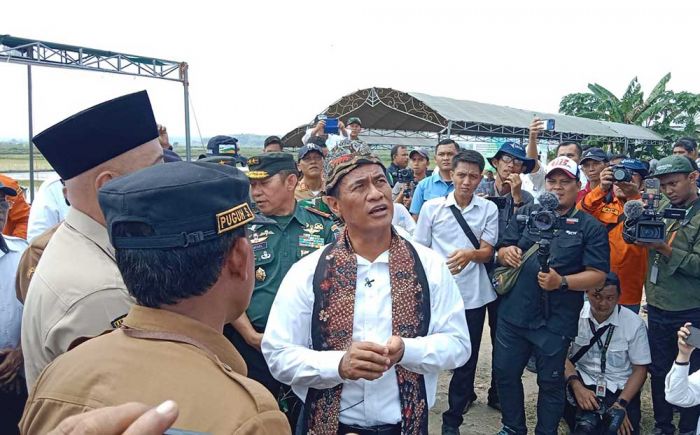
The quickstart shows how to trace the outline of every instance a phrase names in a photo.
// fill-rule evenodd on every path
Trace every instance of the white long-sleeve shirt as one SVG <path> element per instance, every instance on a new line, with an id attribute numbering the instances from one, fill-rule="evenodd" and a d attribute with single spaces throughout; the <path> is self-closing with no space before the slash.
<path id="1" fill-rule="evenodd" d="M 313 276 L 323 248 L 294 264 L 282 282 L 272 307 L 262 343 L 262 351 L 272 374 L 280 382 L 291 385 L 297 395 L 305 401 L 308 388 L 325 389 L 343 383 L 340 408 L 340 421 L 346 424 L 365 426 L 396 423 L 401 421 L 400 402 L 395 368 L 390 369 L 379 379 L 373 381 L 361 380 L 342 380 L 337 369 L 345 351 L 317 351 L 312 349 L 311 318 L 314 303 Z M 439 371 L 463 366 L 471 355 L 471 349 L 462 300 L 453 278 L 440 256 L 428 248 L 412 243 L 417 251 L 429 281 L 431 314 L 428 335 L 424 337 L 404 338 L 405 350 L 400 365 L 411 371 L 424 375 L 429 408 L 434 405 Z M 353 332 L 352 341 L 369 341 L 384 345 L 392 335 L 392 318 L 388 250 L 372 262 L 358 256 Z M 366 286 L 366 279 L 373 281 L 371 286 Z"/>
<path id="2" fill-rule="evenodd" d="M 469 205 L 462 210 L 457 204 L 453 192 L 444 197 L 434 198 L 426 202 L 422 207 L 414 234 L 415 241 L 434 250 L 443 257 L 444 261 L 454 252 L 459 249 L 479 249 L 480 246 L 474 246 L 459 225 L 450 208 L 453 205 L 457 206 L 465 220 L 478 240 L 483 241 L 495 247 L 498 239 L 498 208 L 494 203 L 486 199 L 474 195 Z M 471 262 L 454 277 L 462 297 L 465 309 L 475 309 L 483 306 L 495 300 L 496 296 L 484 265 L 479 263 Z"/>
<path id="3" fill-rule="evenodd" d="M 674 363 L 665 380 L 665 398 L 668 403 L 685 408 L 695 406 L 700 404 L 700 370 L 689 375 L 689 365 L 678 365 Z M 700 434 L 700 420 L 696 430 L 696 434 Z"/>
<path id="4" fill-rule="evenodd" d="M 60 178 L 56 175 L 43 183 L 39 189 L 32 204 L 28 224 L 28 229 L 27 240 L 30 242 L 36 237 L 44 233 L 45 231 L 63 221 L 68 212 L 69 207 L 63 194 L 63 185 L 60 181 Z"/>

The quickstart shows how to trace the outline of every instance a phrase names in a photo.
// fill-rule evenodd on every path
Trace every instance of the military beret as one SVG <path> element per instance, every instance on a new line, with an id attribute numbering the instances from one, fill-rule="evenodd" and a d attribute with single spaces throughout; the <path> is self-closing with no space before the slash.
<path id="1" fill-rule="evenodd" d="M 265 153 L 248 159 L 248 169 L 247 176 L 251 179 L 255 180 L 268 178 L 282 171 L 290 171 L 297 172 L 297 167 L 292 155 L 287 153 L 279 152 L 274 152 L 272 153 Z"/>
<path id="2" fill-rule="evenodd" d="M 326 192 L 329 192 L 345 175 L 364 163 L 379 164 L 386 173 L 386 169 L 381 161 L 376 155 L 372 154 L 370 149 L 364 142 L 358 141 L 343 141 L 333 148 L 325 159 L 324 166 L 324 172 L 326 183 Z"/>
<path id="3" fill-rule="evenodd" d="M 147 92 L 141 91 L 116 98 L 94 106 L 70 117 L 50 127 L 32 138 L 32 141 L 62 179 L 67 180 L 158 137 L 158 129 Z"/>
<path id="4" fill-rule="evenodd" d="M 270 223 L 268 219 L 255 216 L 249 204 L 249 182 L 243 172 L 231 166 L 202 162 L 176 162 L 168 164 L 156 165 L 115 179 L 102 187 L 99 192 L 99 203 L 104 214 L 111 242 L 116 249 L 151 249 L 182 248 L 218 237 L 227 232 L 251 223 Z M 145 225 L 153 231 L 149 236 L 114 236 L 115 228 L 124 223 L 137 223 Z"/>

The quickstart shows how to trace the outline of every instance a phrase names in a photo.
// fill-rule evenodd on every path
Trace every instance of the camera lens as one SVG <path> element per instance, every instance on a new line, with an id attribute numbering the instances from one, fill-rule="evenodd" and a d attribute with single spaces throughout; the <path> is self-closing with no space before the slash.
<path id="1" fill-rule="evenodd" d="M 660 226 L 656 225 L 650 225 L 639 222 L 637 230 L 637 236 L 639 239 L 652 240 L 663 240 L 664 238 L 663 230 Z"/>
<path id="2" fill-rule="evenodd" d="M 541 231 L 545 231 L 549 230 L 553 228 L 555 223 L 555 217 L 551 213 L 545 212 L 541 212 L 536 215 L 533 220 L 535 227 Z"/>
<path id="3" fill-rule="evenodd" d="M 626 168 L 622 167 L 619 167 L 614 169 L 613 173 L 613 177 L 616 182 L 628 182 L 632 180 L 632 175 L 630 171 Z"/>

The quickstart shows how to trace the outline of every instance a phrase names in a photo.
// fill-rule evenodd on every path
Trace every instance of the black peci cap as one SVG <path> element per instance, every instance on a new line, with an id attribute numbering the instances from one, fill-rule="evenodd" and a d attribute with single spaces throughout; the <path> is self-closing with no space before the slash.
<path id="1" fill-rule="evenodd" d="M 158 130 L 147 91 L 141 91 L 113 99 L 94 106 L 70 117 L 50 127 L 32 138 L 32 141 L 62 179 L 67 180 L 158 137 Z"/>

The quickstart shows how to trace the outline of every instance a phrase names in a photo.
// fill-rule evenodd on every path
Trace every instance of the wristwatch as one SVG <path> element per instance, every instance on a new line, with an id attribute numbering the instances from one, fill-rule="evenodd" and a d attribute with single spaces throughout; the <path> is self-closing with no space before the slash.
<path id="1" fill-rule="evenodd" d="M 567 291 L 569 288 L 568 282 L 566 276 L 561 276 L 561 279 L 560 290 Z"/>
<path id="2" fill-rule="evenodd" d="M 628 404 L 627 400 L 620 398 L 618 398 L 616 402 L 622 407 L 625 408 Z"/>

